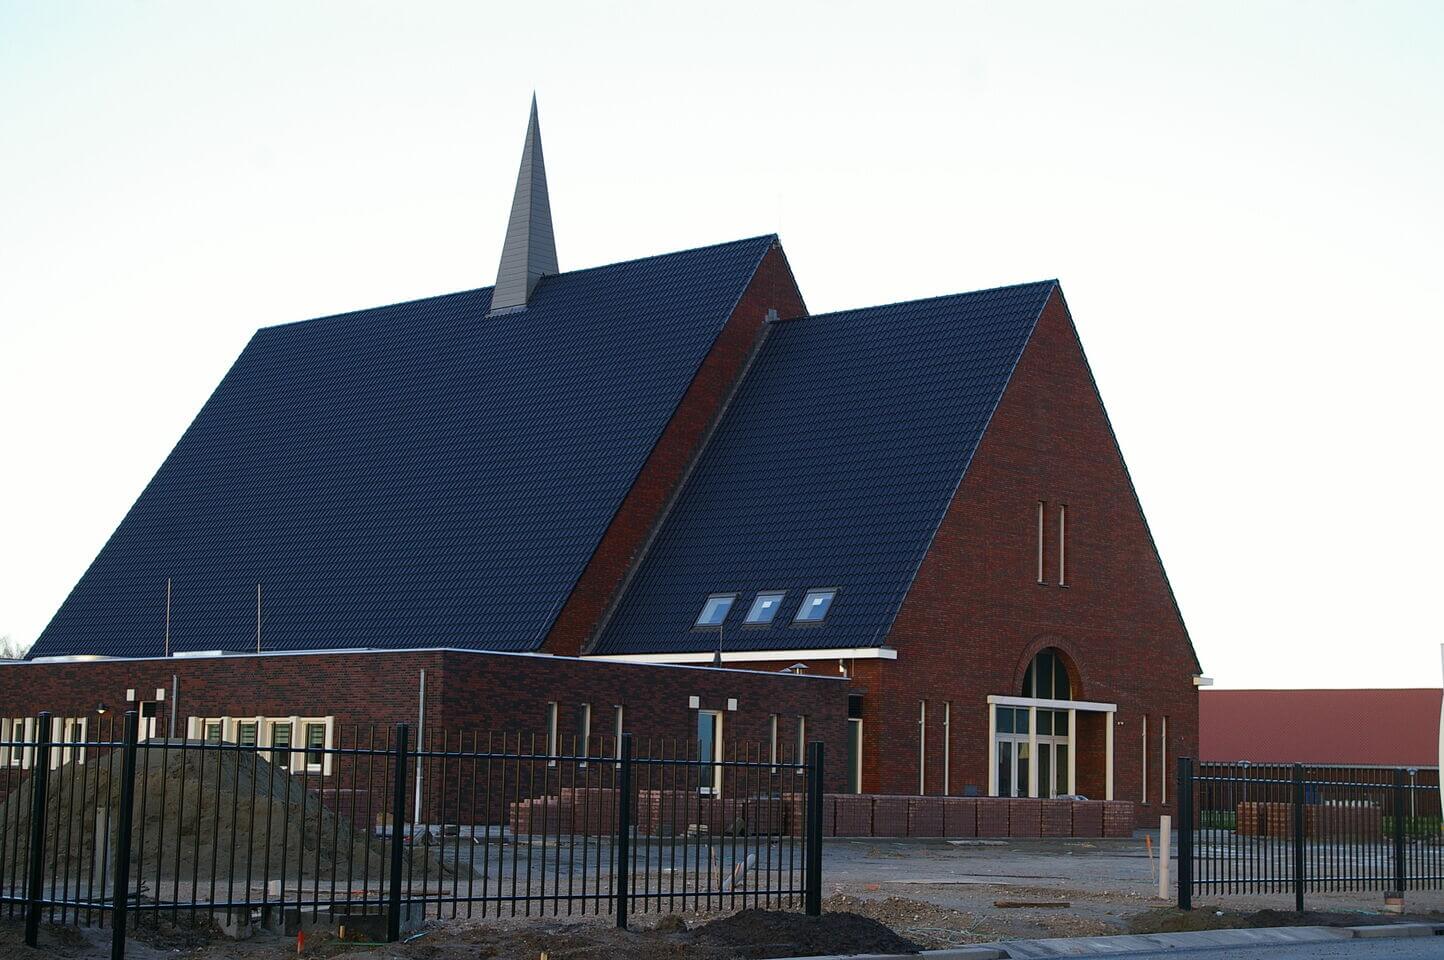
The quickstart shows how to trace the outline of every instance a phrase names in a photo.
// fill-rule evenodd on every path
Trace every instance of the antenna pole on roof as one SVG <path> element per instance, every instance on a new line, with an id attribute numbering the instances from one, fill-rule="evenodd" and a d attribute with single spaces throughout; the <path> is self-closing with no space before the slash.
<path id="1" fill-rule="evenodd" d="M 719 621 L 718 628 L 718 637 L 717 646 L 714 653 L 713 666 L 718 667 L 722 666 L 723 634 L 724 624 Z"/>
<path id="2" fill-rule="evenodd" d="M 170 616 L 171 618 L 171 599 L 172 581 L 168 576 L 166 586 L 165 622 L 164 631 L 164 656 L 169 657 L 170 653 L 169 646 Z"/>
<path id="3" fill-rule="evenodd" d="M 258 583 L 256 593 L 256 653 L 261 654 L 261 621 L 262 599 L 262 590 L 260 582 Z"/>

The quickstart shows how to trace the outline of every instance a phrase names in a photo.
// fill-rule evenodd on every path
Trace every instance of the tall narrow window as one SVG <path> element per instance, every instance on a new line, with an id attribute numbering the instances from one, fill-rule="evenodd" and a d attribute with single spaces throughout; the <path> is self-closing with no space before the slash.
<path id="1" fill-rule="evenodd" d="M 1044 539 L 1045 539 L 1045 519 L 1046 503 L 1040 500 L 1037 504 L 1037 543 L 1036 547 L 1037 571 L 1037 583 L 1042 584 L 1046 582 Z"/>
<path id="2" fill-rule="evenodd" d="M 284 770 L 289 770 L 292 764 L 291 759 L 292 726 L 290 722 L 272 722 L 271 731 L 272 763 Z"/>
<path id="3" fill-rule="evenodd" d="M 1148 738 L 1148 717 L 1144 715 L 1141 721 L 1142 759 L 1142 777 L 1141 800 L 1143 804 L 1148 804 L 1148 755 L 1149 751 Z"/>
<path id="4" fill-rule="evenodd" d="M 558 753 L 558 703 L 549 701 L 546 706 L 546 753 L 548 757 L 555 758 Z M 552 758 L 547 765 L 554 766 L 556 761 Z"/>
<path id="5" fill-rule="evenodd" d="M 1167 752 L 1167 729 L 1168 720 L 1167 716 L 1162 716 L 1160 723 L 1160 804 L 1167 804 L 1168 771 Z"/>
<path id="6" fill-rule="evenodd" d="M 945 796 L 949 795 L 950 789 L 950 721 L 951 705 L 950 701 L 945 701 L 944 705 L 943 724 L 943 773 L 942 794 Z"/>
<path id="7" fill-rule="evenodd" d="M 623 705 L 619 704 L 614 707 L 614 728 L 613 732 L 615 745 L 615 755 L 619 760 L 622 755 L 622 741 L 624 730 L 624 709 Z"/>
<path id="8" fill-rule="evenodd" d="M 591 722 L 591 703 L 584 703 L 579 705 L 577 717 L 576 738 L 573 748 L 576 755 L 586 757 L 589 751 L 588 744 L 590 736 Z"/>
<path id="9" fill-rule="evenodd" d="M 306 751 L 305 755 L 307 771 L 315 772 L 323 771 L 327 765 L 326 756 L 327 725 L 323 723 L 305 723 L 305 737 Z"/>
<path id="10" fill-rule="evenodd" d="M 722 727 L 723 715 L 721 711 L 711 710 L 699 710 L 697 714 L 698 724 L 698 785 L 700 793 L 716 796 L 721 794 L 722 786 L 721 764 L 722 760 Z"/>
<path id="11" fill-rule="evenodd" d="M 806 759 L 805 755 L 806 735 L 806 716 L 799 716 L 797 720 L 796 735 L 796 751 L 794 762 L 798 764 L 804 763 Z"/>
<path id="12" fill-rule="evenodd" d="M 1059 505 L 1058 542 L 1058 582 L 1060 586 L 1067 586 L 1066 548 L 1067 542 L 1067 505 Z"/>
<path id="13" fill-rule="evenodd" d="M 769 722 L 769 761 L 772 765 L 772 772 L 776 773 L 776 766 L 778 762 L 778 748 L 779 718 L 778 714 L 771 714 Z"/>
<path id="14" fill-rule="evenodd" d="M 920 711 L 918 724 L 919 732 L 918 758 L 919 768 L 918 794 L 923 796 L 926 792 L 925 775 L 926 747 L 926 732 L 927 710 L 926 701 L 922 700 L 920 704 Z"/>

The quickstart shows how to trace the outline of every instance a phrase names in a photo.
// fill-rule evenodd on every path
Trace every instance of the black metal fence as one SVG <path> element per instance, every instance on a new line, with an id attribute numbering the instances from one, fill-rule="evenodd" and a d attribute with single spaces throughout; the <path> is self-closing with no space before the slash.
<path id="1" fill-rule="evenodd" d="M 1204 763 L 1181 757 L 1178 769 L 1179 831 L 1178 904 L 1190 910 L 1194 893 L 1251 894 L 1293 893 L 1296 910 L 1303 911 L 1306 892 L 1403 891 L 1444 888 L 1444 822 L 1437 770 L 1288 764 Z"/>
<path id="2" fill-rule="evenodd" d="M 611 915 L 620 927 L 635 913 L 797 907 L 820 913 L 823 745 L 810 743 L 805 757 L 789 756 L 785 747 L 739 742 L 701 753 L 695 740 L 589 737 L 565 743 L 555 736 L 435 732 L 413 748 L 408 727 L 335 729 L 324 738 L 262 737 L 246 722 L 229 741 L 203 723 L 200 738 L 139 740 L 137 714 L 128 713 L 118 731 L 113 718 L 101 718 L 94 736 L 39 715 L 28 738 L 0 741 L 0 911 L 26 920 L 26 941 L 35 946 L 39 922 L 112 925 L 115 958 L 121 957 L 128 924 L 219 923 L 232 929 L 257 924 L 291 933 L 307 922 L 328 921 L 392 941 L 427 918 L 584 914 Z"/>

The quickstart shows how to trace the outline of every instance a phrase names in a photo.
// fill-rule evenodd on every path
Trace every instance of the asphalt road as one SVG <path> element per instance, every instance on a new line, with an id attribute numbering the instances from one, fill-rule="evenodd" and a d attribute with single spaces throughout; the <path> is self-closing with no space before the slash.
<path id="1" fill-rule="evenodd" d="M 1444 937 L 1426 938 L 1398 938 L 1275 945 L 1252 947 L 1213 947 L 1195 950 L 1168 949 L 1156 952 L 1125 954 L 1126 960 L 1216 960 L 1226 957 L 1230 960 L 1339 960 L 1437 960 L 1444 957 Z"/>

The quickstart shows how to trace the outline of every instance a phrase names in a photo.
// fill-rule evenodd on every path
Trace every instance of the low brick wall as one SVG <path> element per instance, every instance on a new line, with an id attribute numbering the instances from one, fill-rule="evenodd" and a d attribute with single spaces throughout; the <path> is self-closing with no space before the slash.
<path id="1" fill-rule="evenodd" d="M 836 837 L 1001 838 L 1077 837 L 1082 838 L 1130 837 L 1134 829 L 1135 811 L 1132 802 L 997 798 L 920 797 L 877 795 L 826 794 L 823 801 L 823 834 Z M 804 824 L 804 797 L 794 793 L 771 796 L 708 798 L 686 791 L 640 790 L 633 817 L 640 835 L 662 836 L 699 830 L 714 834 L 802 835 Z M 555 795 L 530 799 L 510 805 L 509 826 L 518 834 L 586 833 L 599 836 L 615 830 L 615 790 L 568 788 Z"/>
<path id="2" fill-rule="evenodd" d="M 1079 837 L 1084 838 L 1131 837 L 1135 821 L 1134 803 L 1126 801 L 1090 801 L 996 798 L 916 797 L 875 795 L 826 795 L 824 799 L 824 835 L 843 837 L 899 837 L 1000 838 Z"/>

